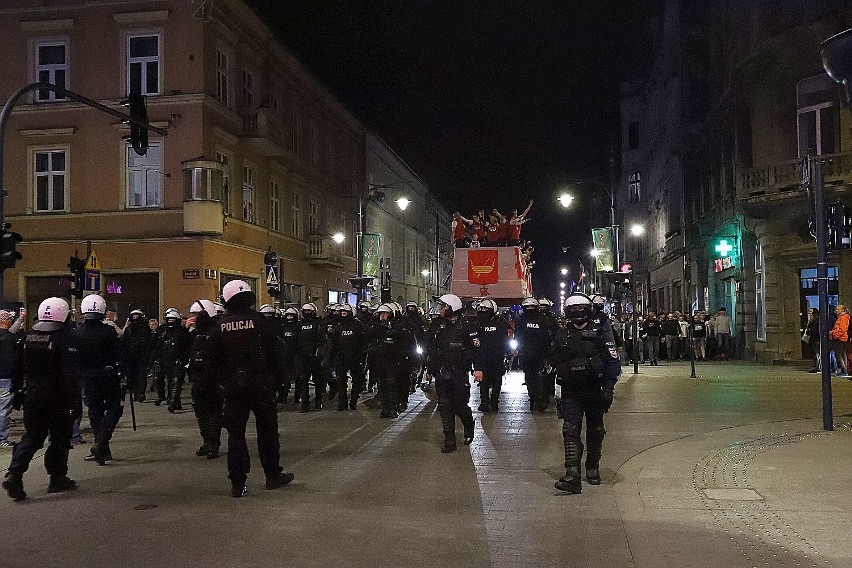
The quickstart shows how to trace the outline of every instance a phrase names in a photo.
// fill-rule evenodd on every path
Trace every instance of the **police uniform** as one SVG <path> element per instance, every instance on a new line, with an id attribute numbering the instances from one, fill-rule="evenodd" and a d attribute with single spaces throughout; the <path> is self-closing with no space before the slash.
<path id="1" fill-rule="evenodd" d="M 191 392 L 194 411 L 202 440 L 202 445 L 195 453 L 199 456 L 206 456 L 211 459 L 218 457 L 221 438 L 222 420 L 222 398 L 221 393 L 207 368 L 207 342 L 218 317 L 212 318 L 205 312 L 196 316 L 196 325 L 190 332 L 192 340 L 189 351 L 189 360 L 187 369 L 191 383 Z"/>
<path id="2" fill-rule="evenodd" d="M 403 368 L 407 370 L 406 355 L 413 345 L 413 335 L 389 319 L 385 321 L 380 320 L 371 328 L 369 337 L 372 366 L 370 370 L 371 378 L 377 382 L 381 404 L 381 418 L 394 418 L 398 416 L 399 410 L 400 377 Z"/>
<path id="3" fill-rule="evenodd" d="M 592 319 L 584 329 L 579 329 L 569 321 L 567 328 L 558 332 L 549 355 L 549 362 L 556 369 L 558 383 L 561 387 L 561 410 L 565 456 L 566 476 L 557 483 L 557 488 L 574 493 L 580 493 L 580 463 L 584 449 L 581 439 L 582 420 L 586 416 L 586 476 L 589 483 L 600 484 L 599 467 L 602 444 L 605 433 L 603 418 L 612 402 L 612 392 L 620 374 L 620 365 L 611 326 L 601 326 Z"/>
<path id="4" fill-rule="evenodd" d="M 144 314 L 135 318 L 133 313 L 129 322 L 120 338 L 121 356 L 121 369 L 127 379 L 128 387 L 138 402 L 145 401 L 145 392 L 148 364 L 154 339 L 154 333 L 150 328 Z"/>
<path id="5" fill-rule="evenodd" d="M 285 317 L 280 326 L 280 336 L 282 340 L 284 349 L 285 369 L 281 377 L 281 382 L 278 388 L 278 402 L 285 404 L 287 403 L 291 387 L 296 381 L 298 374 L 297 341 L 299 324 L 298 317 L 294 316 L 290 320 L 285 312 Z M 299 394 L 297 391 L 293 401 L 298 403 L 299 399 Z"/>
<path id="6" fill-rule="evenodd" d="M 208 335 L 205 357 L 210 380 L 219 385 L 223 398 L 223 423 L 228 432 L 228 471 L 232 486 L 232 495 L 239 498 L 239 491 L 245 484 L 250 468 L 250 460 L 246 440 L 246 428 L 250 413 L 254 414 L 256 420 L 258 453 L 267 481 L 267 488 L 271 488 L 269 482 L 282 476 L 280 462 L 280 446 L 275 395 L 275 373 L 283 370 L 283 345 L 270 328 L 267 318 L 250 308 L 234 309 L 226 303 L 226 315 L 217 317 Z"/>
<path id="7" fill-rule="evenodd" d="M 154 353 L 155 360 L 159 362 L 159 371 L 156 378 L 157 382 L 157 406 L 168 397 L 167 405 L 170 412 L 181 409 L 181 396 L 191 340 L 188 330 L 180 325 L 180 320 L 171 321 L 167 319 L 167 323 L 162 325 L 158 329 L 158 335 L 155 346 Z"/>
<path id="8" fill-rule="evenodd" d="M 355 410 L 361 390 L 364 388 L 365 377 L 364 368 L 364 360 L 365 338 L 363 326 L 352 314 L 345 316 L 341 316 L 337 324 L 332 330 L 330 337 L 330 363 L 334 371 L 338 399 L 337 410 L 342 411 L 349 409 Z M 350 374 L 352 379 L 352 386 L 351 393 L 347 392 Z"/>
<path id="9" fill-rule="evenodd" d="M 478 335 L 480 342 L 483 378 L 479 384 L 480 390 L 480 405 L 479 410 L 484 412 L 498 410 L 502 384 L 502 378 L 505 373 L 505 359 L 509 343 L 508 330 L 510 326 L 497 314 L 492 312 L 490 316 L 484 317 L 480 316 Z"/>
<path id="10" fill-rule="evenodd" d="M 71 340 L 70 331 L 63 317 L 47 328 L 39 322 L 26 334 L 22 355 L 22 361 L 25 389 L 23 408 L 25 432 L 20 442 L 14 447 L 10 464 L 3 485 L 10 497 L 17 500 L 27 498 L 23 488 L 22 478 L 37 451 L 41 449 L 49 434 L 50 442 L 44 456 L 44 466 L 50 476 L 49 492 L 76 489 L 76 484 L 68 478 L 68 455 L 73 423 L 82 413 L 82 404 L 76 353 Z"/>
<path id="11" fill-rule="evenodd" d="M 516 321 L 514 336 L 518 343 L 519 361 L 520 366 L 524 373 L 529 398 L 530 410 L 545 411 L 547 404 L 548 390 L 545 385 L 544 366 L 546 355 L 551 343 L 553 329 L 549 320 L 536 308 L 535 310 L 525 310 Z"/>
<path id="12" fill-rule="evenodd" d="M 433 341 L 429 361 L 429 369 L 435 376 L 435 386 L 439 401 L 439 408 L 445 440 L 442 452 L 454 451 L 456 447 L 455 420 L 457 415 L 461 420 L 464 428 L 464 438 L 466 445 L 472 441 L 474 433 L 474 421 L 469 403 L 470 395 L 469 375 L 472 365 L 478 370 L 482 370 L 477 354 L 480 342 L 475 328 L 468 327 L 460 318 L 442 318 Z"/>
<path id="13" fill-rule="evenodd" d="M 325 382 L 327 372 L 323 369 L 320 354 L 325 348 L 327 340 L 324 321 L 315 315 L 305 316 L 298 326 L 297 346 L 299 363 L 299 373 L 296 386 L 301 405 L 301 412 L 308 412 L 310 407 L 309 381 L 313 379 L 315 390 L 315 408 L 322 409 L 326 387 Z"/>

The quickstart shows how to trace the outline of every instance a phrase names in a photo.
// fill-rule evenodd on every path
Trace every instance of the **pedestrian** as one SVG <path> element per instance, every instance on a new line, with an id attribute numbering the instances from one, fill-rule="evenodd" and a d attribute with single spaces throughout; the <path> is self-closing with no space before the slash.
<path id="1" fill-rule="evenodd" d="M 649 311 L 645 320 L 642 325 L 640 336 L 644 342 L 647 353 L 647 359 L 651 366 L 658 366 L 658 356 L 660 345 L 661 330 L 655 312 Z"/>
<path id="2" fill-rule="evenodd" d="M 106 303 L 102 297 L 96 294 L 92 294 L 84 298 L 79 305 L 84 322 L 71 331 L 71 342 L 77 353 L 81 383 L 84 390 L 84 401 L 86 405 L 94 438 L 94 443 L 90 450 L 90 455 L 83 458 L 89 461 L 95 461 L 100 465 L 104 465 L 113 459 L 109 443 L 116 427 L 123 413 L 121 378 L 118 372 L 118 365 L 121 357 L 119 341 L 115 328 L 104 323 L 106 315 Z"/>
<path id="3" fill-rule="evenodd" d="M 465 445 L 470 445 L 474 438 L 475 423 L 469 403 L 470 397 L 469 373 L 473 366 L 475 382 L 481 382 L 483 378 L 481 357 L 478 351 L 480 342 L 475 329 L 468 328 L 460 319 L 463 308 L 460 298 L 453 294 L 444 294 L 439 299 L 443 324 L 436 333 L 428 365 L 430 374 L 426 380 L 430 380 L 434 374 L 436 392 L 439 398 L 439 409 L 444 437 L 441 453 L 455 452 L 457 445 L 455 423 L 456 417 L 460 418 L 464 428 L 463 441 Z"/>
<path id="4" fill-rule="evenodd" d="M 196 450 L 196 455 L 214 459 L 218 457 L 220 445 L 222 424 L 222 396 L 206 365 L 207 345 L 209 335 L 216 323 L 216 311 L 211 300 L 201 299 L 191 303 L 187 325 L 192 339 L 190 344 L 187 370 L 191 386 L 192 403 L 203 444 Z"/>
<path id="5" fill-rule="evenodd" d="M 669 313 L 661 323 L 661 334 L 666 345 L 667 359 L 670 362 L 677 360 L 679 347 L 678 338 L 680 331 L 680 327 L 673 313 Z"/>
<path id="6" fill-rule="evenodd" d="M 821 368 L 820 361 L 821 354 L 820 345 L 820 332 L 819 309 L 810 307 L 805 331 L 802 339 L 807 345 L 813 359 L 813 367 L 807 372 L 812 373 L 820 372 Z"/>
<path id="7" fill-rule="evenodd" d="M 479 384 L 480 392 L 480 403 L 478 410 L 482 412 L 498 412 L 503 376 L 506 371 L 505 360 L 509 350 L 509 325 L 499 316 L 496 303 L 490 299 L 483 299 L 477 309 L 479 316 L 478 336 L 480 343 L 479 349 L 482 373 L 482 379 Z"/>
<path id="8" fill-rule="evenodd" d="M 612 405 L 615 385 L 621 372 L 615 341 L 609 325 L 600 326 L 594 322 L 592 301 L 589 297 L 575 292 L 565 300 L 564 312 L 567 322 L 566 328 L 558 332 L 548 356 L 548 361 L 556 370 L 558 383 L 561 387 L 561 395 L 558 410 L 563 422 L 562 426 L 566 474 L 555 483 L 556 489 L 574 494 L 581 494 L 582 487 L 580 466 L 584 448 L 581 440 L 583 416 L 586 420 L 586 456 L 585 469 L 587 482 L 592 485 L 600 485 L 600 462 L 605 431 L 602 417 Z"/>
<path id="9" fill-rule="evenodd" d="M 726 308 L 723 306 L 719 308 L 714 319 L 714 332 L 716 339 L 719 359 L 725 360 L 731 356 L 733 348 L 731 339 L 733 330 L 732 325 L 732 320 L 727 314 Z"/>
<path id="10" fill-rule="evenodd" d="M 269 491 L 289 484 L 294 478 L 293 473 L 284 473 L 280 463 L 280 445 L 275 394 L 275 375 L 284 371 L 283 344 L 269 327 L 266 319 L 251 308 L 257 298 L 249 285 L 242 280 L 232 280 L 223 286 L 222 293 L 226 313 L 215 320 L 206 342 L 206 352 L 204 358 L 210 381 L 218 385 L 223 396 L 223 423 L 228 432 L 228 450 L 227 461 L 232 497 L 241 498 L 246 490 L 246 483 L 250 468 L 250 458 L 246 441 L 246 428 L 250 414 L 254 414 L 257 432 L 257 443 L 259 458 L 266 477 L 265 486 Z"/>
<path id="11" fill-rule="evenodd" d="M 679 314 L 677 317 L 678 325 L 678 330 L 679 356 L 680 359 L 688 359 L 689 357 L 691 347 L 689 343 L 689 323 L 683 314 Z"/>
<path id="12" fill-rule="evenodd" d="M 693 340 L 696 360 L 704 361 L 706 357 L 707 331 L 703 313 L 699 313 L 694 316 L 693 327 Z"/>
<path id="13" fill-rule="evenodd" d="M 846 352 L 846 345 L 848 341 L 848 332 L 850 320 L 850 316 L 845 305 L 841 304 L 834 309 L 837 316 L 835 323 L 829 334 L 832 350 L 838 365 L 837 377 L 849 377 L 848 370 L 848 362 Z"/>
<path id="14" fill-rule="evenodd" d="M 16 395 L 22 388 L 21 348 L 23 344 L 18 335 L 10 330 L 16 316 L 12 311 L 0 310 L 0 448 L 9 447 L 13 445 L 10 439 L 9 419 Z"/>
<path id="15" fill-rule="evenodd" d="M 81 391 L 77 369 L 77 355 L 71 342 L 69 321 L 70 307 L 64 299 L 53 297 L 43 301 L 38 308 L 38 321 L 27 335 L 24 343 L 22 361 L 25 390 L 23 405 L 25 432 L 21 440 L 14 448 L 11 461 L 2 485 L 9 497 L 15 500 L 24 500 L 27 496 L 23 484 L 23 476 L 37 451 L 41 449 L 49 435 L 51 440 L 44 456 L 44 465 L 50 477 L 48 493 L 69 491 L 77 488 L 76 482 L 68 477 L 68 457 L 73 421 L 82 414 Z"/>

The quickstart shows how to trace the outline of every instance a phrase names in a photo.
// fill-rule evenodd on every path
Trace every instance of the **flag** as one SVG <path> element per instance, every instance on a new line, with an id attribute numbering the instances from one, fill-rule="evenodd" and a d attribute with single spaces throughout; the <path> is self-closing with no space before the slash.
<path id="1" fill-rule="evenodd" d="M 498 249 L 479 249 L 468 249 L 468 282 L 472 284 L 486 285 L 491 284 L 495 284 L 499 281 Z"/>
<path id="2" fill-rule="evenodd" d="M 363 275 L 366 276 L 378 277 L 379 273 L 380 245 L 381 235 L 377 234 L 364 234 L 362 237 L 362 255 Z"/>
<path id="3" fill-rule="evenodd" d="M 610 272 L 614 270 L 613 236 L 611 228 L 608 227 L 592 229 L 593 244 L 596 256 L 596 270 Z"/>

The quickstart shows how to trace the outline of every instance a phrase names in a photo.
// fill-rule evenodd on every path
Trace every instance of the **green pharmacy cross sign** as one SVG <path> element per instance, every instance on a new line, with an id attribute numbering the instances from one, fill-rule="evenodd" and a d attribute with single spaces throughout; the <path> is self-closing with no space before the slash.
<path id="1" fill-rule="evenodd" d="M 729 255 L 733 249 L 733 247 L 726 239 L 722 239 L 715 247 L 715 249 L 719 254 L 720 257 L 725 257 Z"/>

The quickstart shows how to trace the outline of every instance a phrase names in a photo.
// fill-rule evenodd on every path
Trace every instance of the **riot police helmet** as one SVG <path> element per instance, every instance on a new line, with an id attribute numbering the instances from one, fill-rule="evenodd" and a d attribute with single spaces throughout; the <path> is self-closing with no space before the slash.
<path id="1" fill-rule="evenodd" d="M 540 311 L 548 313 L 550 312 L 553 304 L 551 300 L 545 297 L 541 297 L 538 301 Z"/>
<path id="2" fill-rule="evenodd" d="M 193 302 L 190 306 L 188 311 L 192 315 L 197 316 L 203 312 L 207 314 L 210 317 L 216 317 L 216 309 L 214 303 L 207 299 L 200 299 Z"/>
<path id="3" fill-rule="evenodd" d="M 453 294 L 444 294 L 437 299 L 443 308 L 449 311 L 451 315 L 461 311 L 463 309 L 463 305 L 461 299 L 457 295 Z"/>
<path id="4" fill-rule="evenodd" d="M 129 314 L 129 317 L 132 322 L 144 321 L 147 318 L 142 310 L 137 308 L 132 310 Z"/>
<path id="5" fill-rule="evenodd" d="M 567 297 L 564 303 L 563 310 L 566 319 L 572 324 L 577 327 L 583 327 L 589 322 L 593 315 L 594 309 L 592 301 L 587 295 L 580 293 L 574 293 Z"/>
<path id="6" fill-rule="evenodd" d="M 354 315 L 354 309 L 352 305 L 346 304 L 340 304 L 339 310 L 338 310 L 340 315 L 345 317 Z"/>
<path id="7" fill-rule="evenodd" d="M 539 302 L 533 297 L 527 297 L 522 301 L 521 306 L 524 312 L 534 312 L 539 310 Z"/>
<path id="8" fill-rule="evenodd" d="M 274 306 L 270 304 L 264 304 L 260 306 L 258 311 L 262 314 L 267 317 L 274 317 L 277 313 L 277 312 Z"/>
<path id="9" fill-rule="evenodd" d="M 603 296 L 595 294 L 591 298 L 592 303 L 594 308 L 596 312 L 603 312 L 605 304 L 605 300 Z"/>
<path id="10" fill-rule="evenodd" d="M 177 325 L 180 321 L 181 315 L 178 309 L 173 307 L 169 307 L 164 313 L 164 319 L 167 325 Z"/>
<path id="11" fill-rule="evenodd" d="M 317 311 L 316 305 L 312 303 L 306 303 L 301 306 L 302 317 L 307 318 L 315 316 Z"/>
<path id="12" fill-rule="evenodd" d="M 53 331 L 59 329 L 65 325 L 70 313 L 70 307 L 67 301 L 62 298 L 56 297 L 49 297 L 40 303 L 37 314 L 39 321 L 32 328 L 37 331 Z"/>
<path id="13" fill-rule="evenodd" d="M 299 311 L 294 307 L 289 307 L 284 310 L 283 315 L 284 313 L 284 318 L 288 321 L 297 321 L 299 316 Z"/>
<path id="14" fill-rule="evenodd" d="M 497 311 L 497 304 L 492 300 L 487 298 L 481 301 L 480 301 L 477 307 L 478 312 L 490 315 L 494 315 Z"/>
<path id="15" fill-rule="evenodd" d="M 224 305 L 218 302 L 214 302 L 213 304 L 214 306 L 216 315 L 222 315 L 226 312 Z"/>
<path id="16" fill-rule="evenodd" d="M 254 304 L 256 297 L 249 284 L 242 280 L 232 280 L 224 285 L 222 291 L 222 299 L 225 307 L 230 309 L 235 308 L 247 308 Z"/>
<path id="17" fill-rule="evenodd" d="M 91 294 L 82 299 L 80 305 L 80 310 L 84 320 L 103 320 L 106 315 L 107 308 L 105 300 L 99 295 L 95 294 Z"/>

